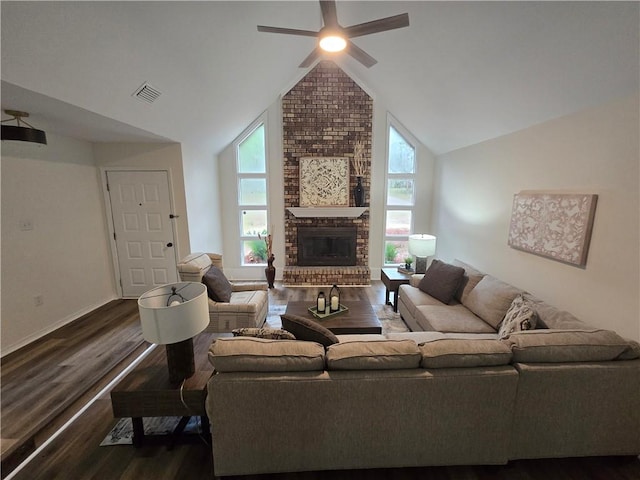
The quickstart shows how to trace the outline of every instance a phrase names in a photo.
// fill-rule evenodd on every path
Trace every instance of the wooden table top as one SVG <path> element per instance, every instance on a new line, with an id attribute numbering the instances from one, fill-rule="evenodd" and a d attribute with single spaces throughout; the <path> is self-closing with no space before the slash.
<path id="1" fill-rule="evenodd" d="M 368 301 L 350 301 L 342 302 L 348 309 L 348 310 L 334 316 L 323 319 L 316 319 L 307 309 L 314 305 L 307 301 L 291 301 L 287 303 L 286 313 L 305 317 L 315 321 L 336 334 L 380 334 L 382 330 L 381 324 Z"/>
<path id="2" fill-rule="evenodd" d="M 127 375 L 111 390 L 111 398 L 115 417 L 156 416 L 174 416 L 192 414 L 204 415 L 204 399 L 206 395 L 206 385 L 213 372 L 213 367 L 208 360 L 208 349 L 216 334 L 204 332 L 193 338 L 194 347 L 195 373 L 189 378 L 185 380 L 182 392 L 182 396 L 189 409 L 183 406 L 180 389 L 180 384 L 172 384 L 169 380 L 165 345 L 159 345 L 151 352 Z"/>

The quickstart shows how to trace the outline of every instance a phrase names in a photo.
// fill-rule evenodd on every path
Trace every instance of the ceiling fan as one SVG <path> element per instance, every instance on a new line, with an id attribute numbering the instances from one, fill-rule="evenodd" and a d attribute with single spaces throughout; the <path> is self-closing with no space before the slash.
<path id="1" fill-rule="evenodd" d="M 323 26 L 318 32 L 314 31 L 257 25 L 258 31 L 263 32 L 315 37 L 319 39 L 318 45 L 302 62 L 299 67 L 304 68 L 308 67 L 321 55 L 322 51 L 335 52 L 344 50 L 354 58 L 368 68 L 374 65 L 378 62 L 363 50 L 355 45 L 350 39 L 356 37 L 409 26 L 409 18 L 407 13 L 397 15 L 347 27 L 342 27 L 337 20 L 336 2 L 332 0 L 320 0 L 323 22 Z"/>

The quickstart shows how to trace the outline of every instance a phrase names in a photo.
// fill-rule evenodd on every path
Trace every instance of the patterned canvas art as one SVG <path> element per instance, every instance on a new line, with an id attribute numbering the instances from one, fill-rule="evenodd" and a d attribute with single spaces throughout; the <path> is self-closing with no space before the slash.
<path id="1" fill-rule="evenodd" d="M 585 266 L 597 200 L 596 194 L 567 194 L 536 192 L 520 192 L 514 196 L 508 243 L 511 247 L 574 265 Z"/>
<path id="2" fill-rule="evenodd" d="M 323 206 L 349 206 L 349 159 L 345 157 L 302 157 L 299 164 L 300 178 L 300 206 L 304 207 Z"/>

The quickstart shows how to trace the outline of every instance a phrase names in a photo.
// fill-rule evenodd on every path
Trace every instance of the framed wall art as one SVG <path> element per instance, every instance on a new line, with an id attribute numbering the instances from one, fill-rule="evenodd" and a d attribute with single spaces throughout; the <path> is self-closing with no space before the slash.
<path id="1" fill-rule="evenodd" d="M 345 157 L 301 157 L 299 162 L 300 182 L 300 207 L 329 206 L 349 206 L 349 159 Z"/>
<path id="2" fill-rule="evenodd" d="M 509 232 L 508 243 L 511 247 L 573 265 L 584 267 L 586 263 L 598 196 L 594 194 L 559 193 L 524 191 L 514 195 L 513 206 Z"/>

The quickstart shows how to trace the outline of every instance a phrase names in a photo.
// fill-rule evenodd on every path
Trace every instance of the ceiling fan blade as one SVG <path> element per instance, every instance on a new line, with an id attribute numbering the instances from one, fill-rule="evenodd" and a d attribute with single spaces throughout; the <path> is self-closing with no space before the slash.
<path id="1" fill-rule="evenodd" d="M 409 26 L 409 17 L 407 13 L 384 18 L 344 28 L 345 34 L 350 38 L 376 33 Z"/>
<path id="2" fill-rule="evenodd" d="M 319 47 L 316 47 L 303 61 L 299 66 L 299 68 L 306 68 L 310 66 L 314 63 L 316 59 L 318 59 L 321 54 Z"/>
<path id="3" fill-rule="evenodd" d="M 322 10 L 323 23 L 325 27 L 338 27 L 336 4 L 335 0 L 320 0 L 321 12 Z"/>
<path id="4" fill-rule="evenodd" d="M 274 33 L 283 34 L 295 35 L 316 37 L 319 32 L 312 31 L 295 29 L 287 28 L 274 27 L 258 25 L 256 29 L 260 32 Z"/>
<path id="5" fill-rule="evenodd" d="M 369 68 L 377 63 L 377 61 L 363 50 L 355 45 L 352 41 L 347 41 L 347 46 L 345 50 L 346 52 L 366 67 Z"/>

